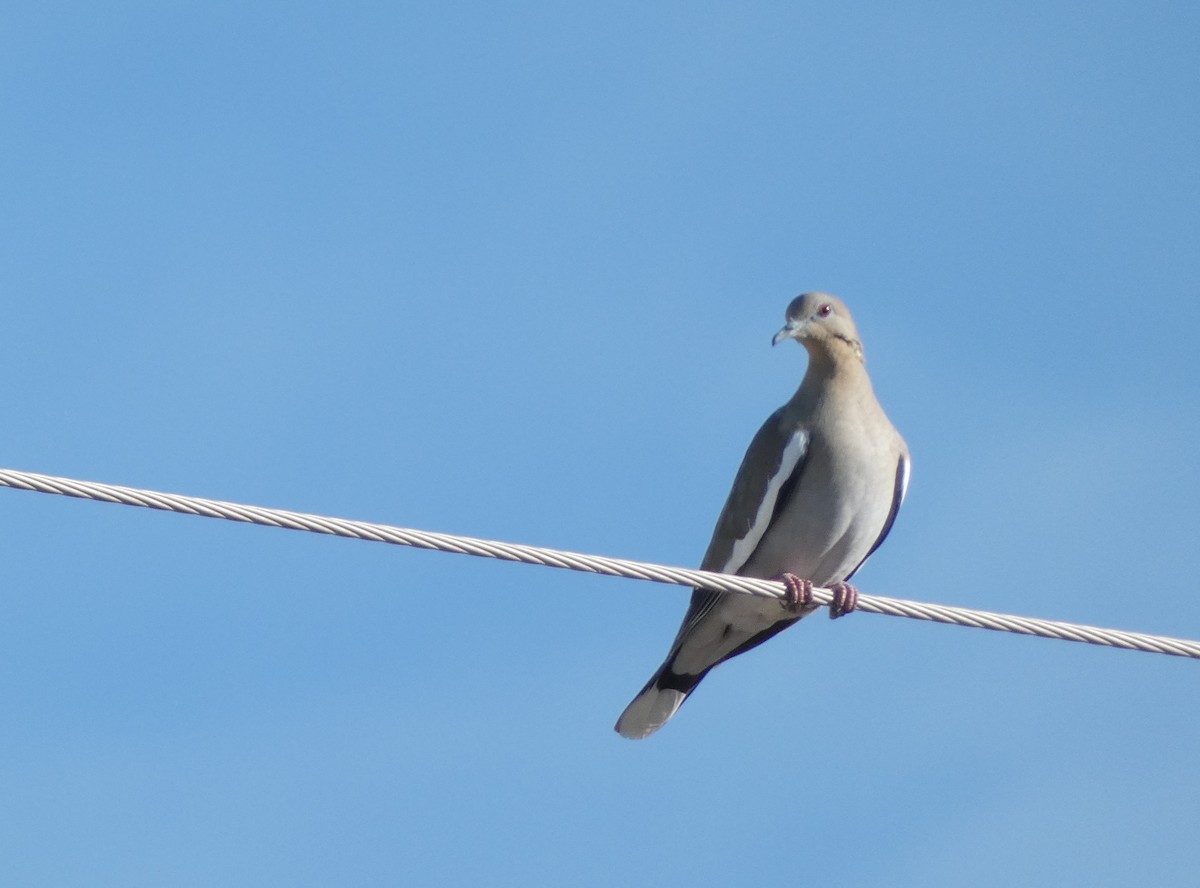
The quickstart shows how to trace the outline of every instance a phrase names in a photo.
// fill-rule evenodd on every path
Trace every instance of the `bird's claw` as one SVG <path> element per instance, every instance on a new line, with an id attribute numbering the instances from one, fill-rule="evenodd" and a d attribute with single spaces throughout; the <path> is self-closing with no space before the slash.
<path id="1" fill-rule="evenodd" d="M 798 613 L 809 608 L 813 605 L 813 584 L 810 580 L 801 578 L 793 574 L 785 573 L 778 578 L 787 587 L 783 601 L 786 608 L 793 613 Z"/>
<path id="2" fill-rule="evenodd" d="M 829 588 L 834 595 L 829 606 L 829 615 L 831 619 L 836 619 L 853 611 L 857 608 L 859 591 L 851 584 L 842 582 L 830 583 Z"/>

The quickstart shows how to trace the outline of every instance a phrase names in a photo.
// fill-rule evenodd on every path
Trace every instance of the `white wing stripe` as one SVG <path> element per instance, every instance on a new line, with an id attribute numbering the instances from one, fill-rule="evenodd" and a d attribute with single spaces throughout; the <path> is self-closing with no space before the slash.
<path id="1" fill-rule="evenodd" d="M 754 520 L 746 534 L 734 544 L 729 558 L 720 571 L 726 573 L 737 573 L 749 559 L 765 534 L 774 511 L 779 492 L 795 470 L 805 455 L 809 440 L 808 432 L 798 429 L 788 441 L 782 453 L 777 471 L 769 480 L 762 500 L 755 514 Z"/>

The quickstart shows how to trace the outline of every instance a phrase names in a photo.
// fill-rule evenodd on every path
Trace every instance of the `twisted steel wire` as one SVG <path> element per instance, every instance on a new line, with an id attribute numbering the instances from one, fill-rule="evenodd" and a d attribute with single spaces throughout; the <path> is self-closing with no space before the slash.
<path id="1" fill-rule="evenodd" d="M 546 548 L 207 499 L 0 468 L 0 486 L 269 526 L 621 577 L 779 599 L 784 598 L 785 586 L 780 582 Z M 1200 642 L 1196 641 L 872 595 L 859 594 L 858 611 L 1141 651 L 1200 659 Z M 815 604 L 829 606 L 834 594 L 828 589 L 815 587 L 812 594 Z"/>

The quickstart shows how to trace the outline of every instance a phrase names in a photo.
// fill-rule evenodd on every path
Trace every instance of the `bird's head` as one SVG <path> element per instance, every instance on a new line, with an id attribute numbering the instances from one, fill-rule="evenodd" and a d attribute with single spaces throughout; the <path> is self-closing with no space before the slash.
<path id="1" fill-rule="evenodd" d="M 809 292 L 796 297 L 789 305 L 786 311 L 786 323 L 772 339 L 773 346 L 786 339 L 795 339 L 810 351 L 819 350 L 835 355 L 848 348 L 861 360 L 863 356 L 863 350 L 855 324 L 846 305 L 836 297 L 822 292 Z"/>

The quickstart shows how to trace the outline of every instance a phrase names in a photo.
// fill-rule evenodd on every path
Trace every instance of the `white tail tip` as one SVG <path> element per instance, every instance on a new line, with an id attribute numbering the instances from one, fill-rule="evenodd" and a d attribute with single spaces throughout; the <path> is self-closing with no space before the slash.
<path id="1" fill-rule="evenodd" d="M 677 711 L 687 695 L 681 691 L 650 686 L 634 699 L 624 711 L 616 723 L 615 731 L 627 739 L 643 739 L 662 727 Z"/>

